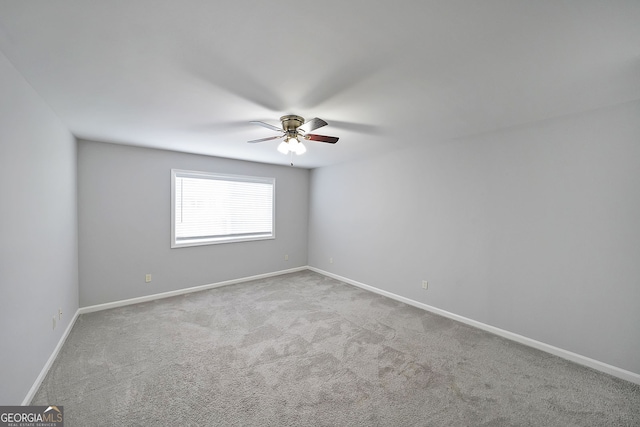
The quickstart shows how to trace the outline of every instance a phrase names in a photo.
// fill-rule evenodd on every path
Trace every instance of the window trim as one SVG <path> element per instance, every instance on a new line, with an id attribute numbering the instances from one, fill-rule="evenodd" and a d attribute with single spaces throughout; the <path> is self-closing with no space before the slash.
<path id="1" fill-rule="evenodd" d="M 171 169 L 171 248 L 181 248 L 186 247 L 210 245 L 275 239 L 276 235 L 276 179 L 272 177 L 262 177 L 238 175 L 211 172 L 176 169 Z M 209 240 L 195 241 L 189 241 L 182 243 L 176 241 L 176 229 L 175 225 L 176 217 L 176 193 L 175 186 L 177 177 L 187 177 L 205 179 L 220 179 L 228 181 L 247 182 L 272 184 L 272 233 L 267 236 L 262 236 L 250 235 L 241 237 L 237 235 L 231 236 L 227 238 L 223 237 Z"/>

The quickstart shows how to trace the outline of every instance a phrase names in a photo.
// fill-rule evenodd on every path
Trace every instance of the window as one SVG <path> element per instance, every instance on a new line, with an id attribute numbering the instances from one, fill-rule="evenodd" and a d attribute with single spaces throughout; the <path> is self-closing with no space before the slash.
<path id="1" fill-rule="evenodd" d="M 172 248 L 275 238 L 274 221 L 274 212 L 275 178 L 238 176 L 179 170 L 173 169 L 172 174 Z"/>

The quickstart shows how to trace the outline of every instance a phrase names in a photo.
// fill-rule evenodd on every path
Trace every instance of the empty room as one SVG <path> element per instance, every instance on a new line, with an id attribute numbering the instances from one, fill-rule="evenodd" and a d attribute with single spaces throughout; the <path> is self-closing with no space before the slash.
<path id="1" fill-rule="evenodd" d="M 497 1 L 441 0 L 415 2 L 205 1 L 20 1 L 0 0 L 0 155 L 2 248 L 0 254 L 0 426 L 41 419 L 57 426 L 422 426 L 640 426 L 640 7 L 638 0 Z"/>

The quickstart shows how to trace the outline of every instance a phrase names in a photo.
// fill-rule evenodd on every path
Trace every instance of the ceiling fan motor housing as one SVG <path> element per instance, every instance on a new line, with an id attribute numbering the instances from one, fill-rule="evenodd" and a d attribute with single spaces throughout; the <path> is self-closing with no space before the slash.
<path id="1" fill-rule="evenodd" d="M 300 116 L 294 115 L 285 115 L 280 118 L 282 125 L 284 131 L 288 133 L 295 133 L 298 127 L 304 124 L 304 118 Z"/>

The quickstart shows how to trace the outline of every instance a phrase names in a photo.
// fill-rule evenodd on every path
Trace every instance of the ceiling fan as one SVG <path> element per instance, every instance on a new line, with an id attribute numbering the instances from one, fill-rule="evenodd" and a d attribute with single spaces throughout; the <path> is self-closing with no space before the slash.
<path id="1" fill-rule="evenodd" d="M 305 122 L 304 118 L 296 115 L 286 115 L 279 118 L 282 124 L 282 128 L 260 121 L 251 121 L 250 123 L 265 127 L 281 133 L 280 135 L 253 140 L 247 141 L 249 143 L 257 143 L 276 139 L 285 138 L 278 147 L 278 151 L 284 154 L 293 153 L 300 155 L 306 152 L 306 147 L 300 142 L 299 137 L 307 140 L 334 144 L 338 141 L 338 137 L 327 136 L 308 133 L 312 131 L 327 125 L 329 123 L 316 117 Z"/>

